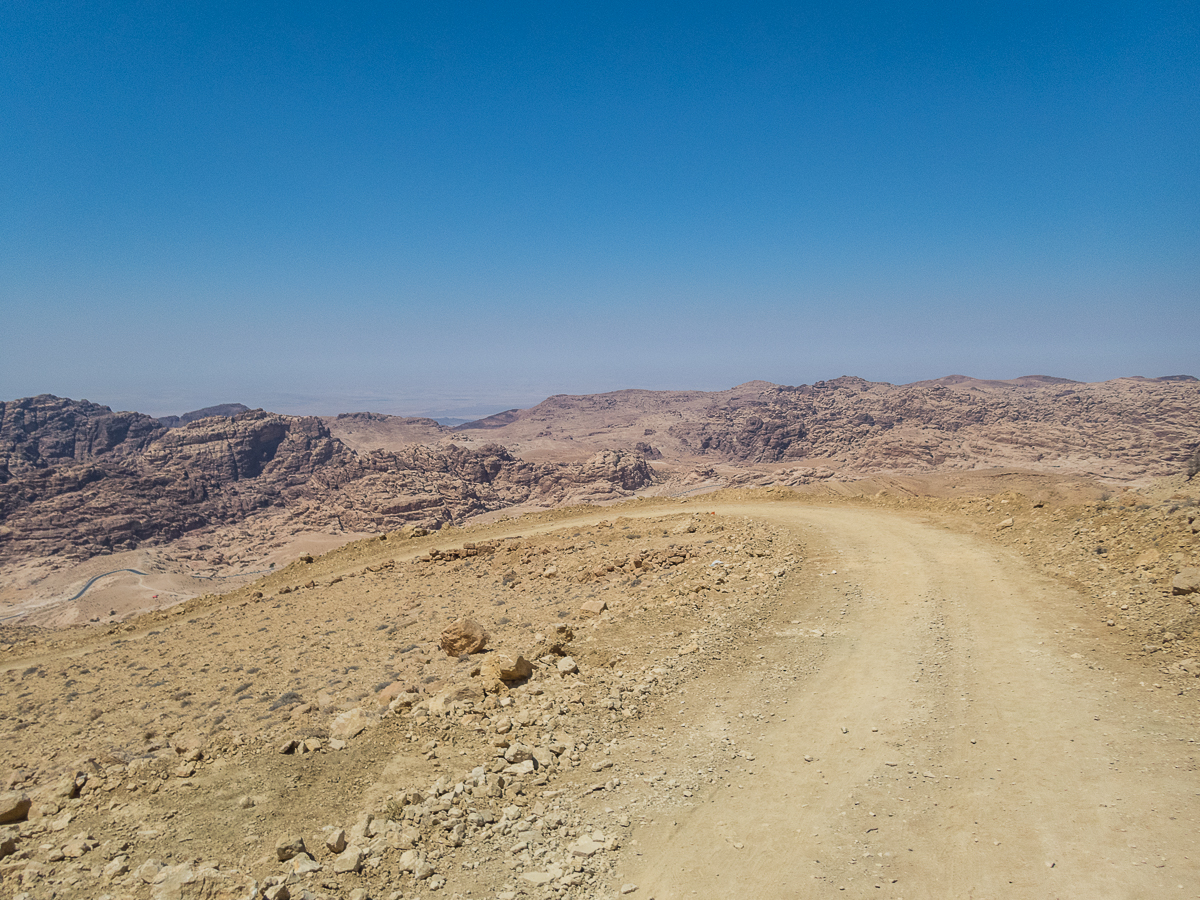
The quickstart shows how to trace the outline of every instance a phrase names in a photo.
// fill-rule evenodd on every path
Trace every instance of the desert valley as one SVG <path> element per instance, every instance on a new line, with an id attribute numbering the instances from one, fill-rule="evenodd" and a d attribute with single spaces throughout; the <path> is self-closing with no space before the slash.
<path id="1" fill-rule="evenodd" d="M 585 898 L 786 897 L 944 898 L 1195 896 L 1200 879 L 1200 737 L 1200 449 L 1200 381 L 1188 376 L 1082 383 L 1042 375 L 997 382 L 956 376 L 898 386 L 849 377 L 793 387 L 753 381 L 722 392 L 630 391 L 550 399 L 463 425 L 365 412 L 302 418 L 231 404 L 162 419 L 47 395 L 0 403 L 0 895 L 11 898 L 405 900 L 421 897 Z"/>

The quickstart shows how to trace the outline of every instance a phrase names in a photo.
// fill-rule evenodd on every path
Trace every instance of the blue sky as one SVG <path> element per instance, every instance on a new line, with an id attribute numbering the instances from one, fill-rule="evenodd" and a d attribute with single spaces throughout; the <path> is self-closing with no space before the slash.
<path id="1" fill-rule="evenodd" d="M 1200 374 L 1200 14 L 1194 4 L 594 4 L 281 4 L 15 3 L 0 10 L 0 399 L 49 392 L 162 415 L 231 400 L 287 412 L 487 413 L 547 396 L 633 387 L 719 389 L 757 378 L 796 385 L 848 373 L 898 383 L 955 373 L 997 378 L 1039 373 L 1093 381 L 1126 375 Z"/>

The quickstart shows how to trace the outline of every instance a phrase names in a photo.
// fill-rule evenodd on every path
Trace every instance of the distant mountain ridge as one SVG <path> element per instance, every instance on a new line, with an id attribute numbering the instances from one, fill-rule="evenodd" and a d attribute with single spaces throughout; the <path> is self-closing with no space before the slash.
<path id="1" fill-rule="evenodd" d="M 433 527 L 476 514 L 531 502 L 542 505 L 626 497 L 659 479 L 647 460 L 654 460 L 663 477 L 717 483 L 749 478 L 755 483 L 799 484 L 829 478 L 848 479 L 878 472 L 915 473 L 1006 467 L 1128 480 L 1180 472 L 1200 441 L 1200 381 L 1190 376 L 1121 379 L 1093 384 L 1040 375 L 1000 381 L 955 376 L 898 386 L 849 376 L 798 387 L 755 381 L 717 392 L 626 390 L 594 395 L 555 395 L 528 409 L 511 410 L 451 429 L 429 418 L 353 413 L 323 418 L 288 416 L 226 404 L 162 419 L 47 395 L 0 403 L 0 559 L 55 555 L 80 558 L 150 542 L 167 542 L 196 529 L 276 517 L 299 528 L 379 532 L 411 522 Z"/>
<path id="2" fill-rule="evenodd" d="M 230 418 L 241 413 L 250 411 L 250 408 L 240 403 L 228 403 L 208 407 L 198 410 L 188 412 L 178 416 L 168 416 L 158 417 L 157 421 L 169 428 L 176 428 L 204 418 L 217 417 Z"/>

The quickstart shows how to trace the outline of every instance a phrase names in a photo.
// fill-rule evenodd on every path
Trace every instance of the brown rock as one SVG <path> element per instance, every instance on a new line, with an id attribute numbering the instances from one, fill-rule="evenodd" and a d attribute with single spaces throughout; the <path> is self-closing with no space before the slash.
<path id="1" fill-rule="evenodd" d="M 29 795 L 22 792 L 8 791 L 0 793 L 0 824 L 21 821 L 27 818 L 32 803 Z"/>
<path id="2" fill-rule="evenodd" d="M 464 701 L 477 701 L 483 699 L 483 691 L 476 683 L 467 682 L 453 685 L 444 689 L 428 701 L 428 709 L 431 714 L 442 714 L 449 710 L 453 703 Z"/>
<path id="3" fill-rule="evenodd" d="M 1172 579 L 1172 593 L 1176 595 L 1183 595 L 1195 593 L 1200 593 L 1200 568 L 1184 568 Z"/>
<path id="4" fill-rule="evenodd" d="M 348 739 L 356 736 L 375 723 L 374 718 L 360 707 L 356 707 L 337 716 L 330 725 L 330 737 L 336 739 Z"/>
<path id="5" fill-rule="evenodd" d="M 1156 549 L 1150 548 L 1139 554 L 1134 561 L 1134 567 L 1147 568 L 1153 565 L 1159 561 L 1161 557 L 1160 552 Z"/>
<path id="6" fill-rule="evenodd" d="M 343 852 L 347 846 L 345 830 L 341 828 L 336 828 L 325 834 L 324 841 L 327 850 L 335 854 L 339 854 Z"/>
<path id="7" fill-rule="evenodd" d="M 396 681 L 376 693 L 376 700 L 379 706 L 383 707 L 387 707 L 398 697 L 403 694 L 408 694 L 412 692 L 408 683 L 401 681 Z"/>
<path id="8" fill-rule="evenodd" d="M 16 852 L 17 842 L 19 835 L 18 830 L 14 829 L 0 829 L 0 860 Z"/>
<path id="9" fill-rule="evenodd" d="M 486 646 L 489 636 L 479 623 L 469 618 L 460 618 L 447 627 L 441 634 L 440 645 L 447 654 L 455 658 L 464 654 L 481 652 Z"/>
<path id="10" fill-rule="evenodd" d="M 531 677 L 533 670 L 532 664 L 523 656 L 503 651 L 497 651 L 489 656 L 483 667 L 483 671 L 485 675 L 504 682 L 518 681 Z"/>
<path id="11" fill-rule="evenodd" d="M 584 614 L 590 616 L 596 616 L 607 609 L 607 603 L 602 600 L 592 600 L 581 604 L 580 611 Z"/>
<path id="12" fill-rule="evenodd" d="M 307 852 L 303 838 L 298 835 L 285 835 L 276 842 L 275 849 L 277 859 L 282 862 L 289 860 L 301 853 Z"/>

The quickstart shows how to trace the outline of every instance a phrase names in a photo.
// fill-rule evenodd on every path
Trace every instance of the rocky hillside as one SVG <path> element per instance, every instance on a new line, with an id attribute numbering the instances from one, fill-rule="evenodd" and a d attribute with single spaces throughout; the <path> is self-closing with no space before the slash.
<path id="1" fill-rule="evenodd" d="M 1200 440 L 1200 382 L 1190 376 L 1083 383 L 1039 375 L 997 382 L 954 376 L 897 386 L 846 377 L 811 385 L 783 386 L 757 380 L 722 392 L 660 392 L 633 390 L 582 396 L 557 395 L 527 410 L 513 410 L 454 429 L 461 435 L 498 441 L 525 455 L 580 452 L 595 446 L 620 447 L 642 453 L 741 464 L 796 464 L 856 475 L 879 471 L 915 472 L 1001 466 L 1084 473 L 1126 479 L 1179 472 Z"/>
<path id="2" fill-rule="evenodd" d="M 0 404 L 0 557 L 61 555 L 76 558 L 170 540 L 197 528 L 243 521 L 262 515 L 284 512 L 310 527 L 336 524 L 350 531 L 389 529 L 413 522 L 432 525 L 529 501 L 555 502 L 621 496 L 650 483 L 653 474 L 640 455 L 604 451 L 579 464 L 524 463 L 496 444 L 468 449 L 451 444 L 359 454 L 338 440 L 319 419 L 250 411 L 230 418 L 210 417 L 172 430 L 138 413 L 117 413 L 96 404 L 43 396 Z"/>

